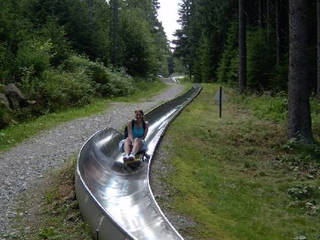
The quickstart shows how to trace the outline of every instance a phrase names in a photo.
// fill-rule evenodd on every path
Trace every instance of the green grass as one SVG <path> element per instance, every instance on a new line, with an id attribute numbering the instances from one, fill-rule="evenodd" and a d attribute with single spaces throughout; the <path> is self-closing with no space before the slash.
<path id="1" fill-rule="evenodd" d="M 260 96 L 253 95 L 245 96 L 239 96 L 234 98 L 233 100 L 242 102 L 246 105 L 245 106 L 252 110 L 254 115 L 255 116 L 260 119 L 265 119 L 270 120 L 276 122 L 281 122 L 287 120 L 288 110 L 288 104 L 287 95 L 285 94 L 279 94 L 281 95 L 273 96 L 264 95 Z"/>
<path id="2" fill-rule="evenodd" d="M 304 236 L 308 239 L 320 239 L 320 192 L 319 185 L 320 167 L 317 153 L 319 148 L 315 146 L 310 147 L 312 155 L 306 147 L 300 148 L 286 141 L 286 125 L 284 121 L 277 120 L 269 115 L 269 106 L 260 106 L 271 104 L 264 99 L 251 97 L 251 106 L 259 106 L 263 109 L 267 109 L 266 114 L 255 115 L 255 108 L 248 108 L 248 103 L 244 101 L 239 102 L 240 97 L 236 95 L 230 90 L 226 90 L 229 100 L 223 107 L 223 117 L 219 120 L 218 107 L 212 99 L 219 86 L 207 84 L 197 99 L 183 111 L 181 115 L 170 126 L 166 136 L 171 144 L 164 146 L 169 152 L 169 158 L 175 169 L 165 180 L 173 196 L 170 208 L 193 219 L 197 224 L 196 228 L 187 230 L 187 234 L 193 235 L 196 240 L 213 239 L 283 240 L 291 240 Z"/>
<path id="3" fill-rule="evenodd" d="M 153 96 L 163 90 L 168 86 L 163 83 L 158 81 L 152 82 L 152 84 L 147 83 L 142 81 L 138 81 L 137 84 L 139 87 L 140 91 L 136 92 L 133 96 L 120 97 L 111 99 L 94 99 L 91 104 L 81 107 L 64 109 L 64 110 L 54 113 L 50 113 L 42 116 L 38 118 L 26 121 L 25 122 L 9 126 L 9 127 L 0 131 L 0 152 L 7 150 L 12 147 L 26 139 L 41 132 L 42 131 L 57 126 L 57 125 L 71 120 L 88 116 L 96 114 L 107 110 L 111 101 L 123 101 L 130 102 L 143 101 Z"/>

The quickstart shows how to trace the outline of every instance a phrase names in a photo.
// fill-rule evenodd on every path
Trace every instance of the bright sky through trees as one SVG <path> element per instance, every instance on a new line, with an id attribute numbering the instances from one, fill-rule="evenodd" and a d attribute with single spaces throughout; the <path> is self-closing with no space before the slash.
<path id="1" fill-rule="evenodd" d="M 177 23 L 178 17 L 179 19 L 178 12 L 179 6 L 178 4 L 182 1 L 178 0 L 159 0 L 160 6 L 160 8 L 158 14 L 159 21 L 161 21 L 167 36 L 168 40 L 172 41 L 174 38 L 173 33 L 181 26 Z"/>

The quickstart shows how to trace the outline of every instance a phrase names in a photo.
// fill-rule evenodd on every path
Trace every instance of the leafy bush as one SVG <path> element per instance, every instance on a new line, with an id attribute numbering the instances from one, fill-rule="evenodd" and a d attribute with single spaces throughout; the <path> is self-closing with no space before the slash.
<path id="1" fill-rule="evenodd" d="M 90 78 L 92 80 L 95 82 L 102 84 L 106 84 L 110 81 L 110 77 L 109 70 L 102 63 L 90 61 L 87 57 L 78 55 L 71 55 L 64 64 L 63 66 L 63 70 L 65 70 L 69 72 L 85 72 Z"/>
<path id="2" fill-rule="evenodd" d="M 87 69 L 87 72 L 91 79 L 96 82 L 102 84 L 106 84 L 109 82 L 110 82 L 111 77 L 110 70 L 105 67 L 102 63 L 95 62 L 90 64 Z"/>
<path id="3" fill-rule="evenodd" d="M 24 70 L 28 69 L 30 75 L 37 77 L 39 77 L 42 73 L 50 68 L 50 60 L 52 56 L 51 54 L 52 44 L 49 40 L 45 42 L 40 40 L 34 39 L 27 41 L 21 43 L 18 50 L 16 59 L 17 67 L 17 71 L 22 75 Z"/>
<path id="4" fill-rule="evenodd" d="M 51 70 L 49 71 L 45 71 L 40 78 L 26 78 L 22 81 L 24 90 L 29 93 L 29 98 L 36 100 L 37 104 L 36 105 L 37 111 L 43 112 L 44 110 L 48 111 L 52 111 L 61 108 L 61 106 L 71 106 L 85 104 L 89 102 L 91 97 L 94 95 L 95 90 L 92 83 L 87 75 L 83 72 L 76 72 L 72 73 L 56 71 L 57 70 Z"/>
<path id="5" fill-rule="evenodd" d="M 104 95 L 117 96 L 123 96 L 132 94 L 135 91 L 134 84 L 132 77 L 128 75 L 123 71 L 118 72 L 114 72 L 110 71 L 109 73 L 110 79 L 109 83 L 106 84 L 102 86 L 102 92 Z"/>
<path id="6" fill-rule="evenodd" d="M 69 73 L 52 71 L 46 71 L 43 76 L 45 80 L 41 82 L 40 87 L 44 96 L 47 100 L 49 107 L 53 109 L 56 109 L 64 105 L 79 105 L 88 103 L 90 99 L 94 93 L 94 89 L 90 80 L 87 75 L 82 72 Z"/>
<path id="7" fill-rule="evenodd" d="M 92 63 L 86 56 L 76 55 L 71 55 L 64 63 L 62 66 L 62 69 L 69 72 L 74 72 L 79 70 L 82 71 L 86 71 L 86 70 Z"/>
<path id="8" fill-rule="evenodd" d="M 104 96 L 122 96 L 132 94 L 134 91 L 134 83 L 132 77 L 126 74 L 124 70 L 114 71 L 109 68 L 105 67 L 102 63 L 97 62 L 93 62 L 86 58 L 82 56 L 72 56 L 64 63 L 64 69 L 71 71 L 81 71 L 85 73 L 91 80 L 95 82 L 96 90 L 99 93 Z"/>

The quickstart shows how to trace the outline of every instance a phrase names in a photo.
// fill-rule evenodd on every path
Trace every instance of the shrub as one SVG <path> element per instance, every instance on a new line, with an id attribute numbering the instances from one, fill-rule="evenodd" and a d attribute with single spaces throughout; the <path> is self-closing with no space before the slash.
<path id="1" fill-rule="evenodd" d="M 61 106 L 72 106 L 84 104 L 88 103 L 90 99 L 94 94 L 95 90 L 91 81 L 87 75 L 83 72 L 76 72 L 72 73 L 68 72 L 62 72 L 55 70 L 49 70 L 51 71 L 46 71 L 42 74 L 41 78 L 26 78 L 22 81 L 24 90 L 29 93 L 29 98 L 36 100 L 35 111 L 42 112 L 45 110 L 48 111 L 53 111 L 57 109 L 61 108 Z"/>
<path id="2" fill-rule="evenodd" d="M 86 56 L 76 55 L 71 55 L 64 63 L 62 66 L 62 69 L 69 72 L 74 72 L 79 70 L 82 71 L 86 71 L 91 64 L 92 63 Z"/>
<path id="3" fill-rule="evenodd" d="M 63 70 L 65 70 L 69 72 L 84 72 L 95 82 L 102 84 L 106 84 L 109 82 L 110 78 L 109 70 L 102 64 L 104 63 L 90 61 L 87 57 L 78 55 L 71 55 L 64 64 L 63 66 Z"/>
<path id="4" fill-rule="evenodd" d="M 110 70 L 105 67 L 102 63 L 96 62 L 94 63 L 92 63 L 88 66 L 87 71 L 88 74 L 91 78 L 94 81 L 101 84 L 106 84 L 111 81 L 109 80 L 111 79 Z"/>
<path id="5" fill-rule="evenodd" d="M 121 96 L 130 95 L 135 91 L 134 84 L 132 77 L 128 75 L 123 71 L 115 72 L 113 72 L 109 70 L 110 79 L 109 83 L 105 84 L 102 88 L 102 92 L 104 95 L 117 96 Z"/>
<path id="6" fill-rule="evenodd" d="M 29 74 L 38 78 L 42 73 L 50 68 L 50 63 L 52 44 L 49 40 L 45 42 L 40 40 L 34 39 L 33 40 L 25 41 L 20 44 L 16 59 L 17 69 L 19 75 L 23 75 L 23 71 L 28 68 Z"/>
<path id="7" fill-rule="evenodd" d="M 124 70 L 114 71 L 109 68 L 105 67 L 102 63 L 98 62 L 93 62 L 86 58 L 82 56 L 72 56 L 66 61 L 64 65 L 64 69 L 71 71 L 75 71 L 84 72 L 91 80 L 95 82 L 96 90 L 98 93 L 104 96 L 122 96 L 131 94 L 134 92 L 133 81 L 132 77 L 126 74 Z"/>
<path id="8" fill-rule="evenodd" d="M 82 72 L 68 73 L 64 72 L 48 71 L 43 74 L 44 81 L 41 81 L 40 88 L 43 92 L 44 96 L 48 103 L 50 109 L 57 109 L 64 105 L 68 105 L 70 106 L 75 105 L 79 105 L 88 103 L 90 99 L 94 94 L 94 88 L 90 80 L 86 74 Z"/>

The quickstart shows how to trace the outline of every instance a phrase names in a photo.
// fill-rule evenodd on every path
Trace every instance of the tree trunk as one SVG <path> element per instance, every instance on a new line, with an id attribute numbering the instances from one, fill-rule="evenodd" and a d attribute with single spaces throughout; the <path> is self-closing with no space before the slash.
<path id="1" fill-rule="evenodd" d="M 310 96 L 309 82 L 310 76 L 310 63 L 308 53 L 308 42 L 310 34 L 308 23 L 309 12 L 311 1 L 301 0 L 289 0 L 289 35 L 290 39 L 289 54 L 289 85 L 288 124 L 288 138 L 290 139 L 295 138 L 304 143 L 312 143 L 314 142 L 312 134 L 310 108 L 309 98 Z"/>
<path id="2" fill-rule="evenodd" d="M 287 20 L 288 16 L 286 8 L 287 1 L 283 0 L 277 0 L 275 1 L 276 13 L 276 30 L 277 50 L 277 65 L 281 64 L 286 50 L 287 28 Z"/>
<path id="3" fill-rule="evenodd" d="M 270 24 L 271 26 L 270 19 L 270 0 L 266 0 L 266 25 L 267 37 L 269 41 L 270 39 Z"/>
<path id="4" fill-rule="evenodd" d="M 317 97 L 320 98 L 320 0 L 317 0 Z"/>
<path id="5" fill-rule="evenodd" d="M 116 68 L 118 65 L 118 0 L 114 0 L 113 3 L 113 63 Z"/>
<path id="6" fill-rule="evenodd" d="M 240 94 L 242 94 L 246 87 L 246 60 L 247 56 L 246 45 L 246 21 L 245 4 L 245 0 L 239 0 L 239 54 L 240 58 L 239 71 L 239 82 Z"/>
<path id="7" fill-rule="evenodd" d="M 259 26 L 260 28 L 264 28 L 264 0 L 259 0 Z"/>
<path id="8" fill-rule="evenodd" d="M 88 0 L 88 4 L 89 10 L 91 10 L 93 6 L 93 0 Z"/>

